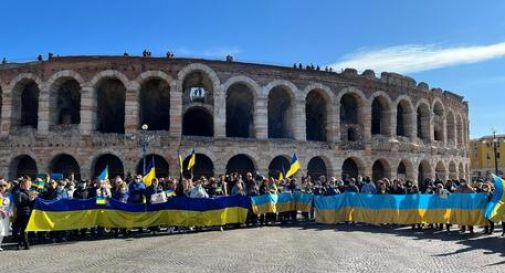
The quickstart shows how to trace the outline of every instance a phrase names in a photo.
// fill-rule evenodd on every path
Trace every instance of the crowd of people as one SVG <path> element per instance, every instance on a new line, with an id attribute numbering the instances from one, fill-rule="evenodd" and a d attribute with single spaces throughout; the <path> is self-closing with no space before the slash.
<path id="1" fill-rule="evenodd" d="M 484 192 L 491 198 L 495 186 L 490 180 L 480 179 L 470 183 L 463 179 L 445 181 L 428 179 L 419 183 L 397 179 L 383 179 L 374 181 L 369 177 L 348 178 L 340 179 L 321 176 L 315 179 L 307 176 L 298 181 L 297 179 L 280 179 L 268 178 L 248 172 L 243 176 L 237 173 L 207 178 L 202 176 L 196 179 L 154 178 L 148 187 L 141 176 L 100 180 L 96 179 L 89 181 L 54 180 L 50 179 L 46 182 L 39 177 L 32 181 L 30 177 L 24 177 L 11 181 L 0 179 L 0 252 L 3 238 L 11 234 L 17 244 L 17 249 L 29 249 L 31 242 L 55 242 L 90 236 L 98 238 L 112 234 L 116 236 L 130 236 L 133 231 L 124 229 L 114 229 L 109 232 L 102 228 L 93 228 L 89 230 L 44 232 L 29 234 L 25 232 L 36 197 L 46 200 L 73 199 L 102 199 L 113 198 L 121 202 L 136 204 L 165 202 L 168 197 L 183 196 L 191 198 L 210 198 L 233 195 L 254 196 L 270 193 L 293 192 L 297 191 L 319 195 L 329 196 L 347 192 L 358 192 L 372 194 L 433 194 L 445 196 L 455 192 L 465 193 Z M 274 214 L 255 215 L 250 208 L 245 226 L 296 223 L 300 221 L 310 221 L 314 219 L 314 212 L 306 213 L 291 212 Z M 437 229 L 450 231 L 451 225 L 432 223 L 427 225 L 419 224 L 412 225 L 412 229 Z M 161 227 L 143 227 L 135 232 L 159 232 Z M 494 223 L 490 222 L 484 226 L 484 233 L 489 234 L 494 233 Z M 473 226 L 460 226 L 460 231 L 474 233 Z M 182 231 L 182 227 L 169 227 L 169 232 Z"/>

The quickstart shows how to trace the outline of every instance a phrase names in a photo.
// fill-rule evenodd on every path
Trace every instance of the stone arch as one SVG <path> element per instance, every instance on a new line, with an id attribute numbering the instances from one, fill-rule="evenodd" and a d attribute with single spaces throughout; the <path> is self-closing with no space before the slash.
<path id="1" fill-rule="evenodd" d="M 215 97 L 220 90 L 220 82 L 218 76 L 211 68 L 206 65 L 198 63 L 194 63 L 186 66 L 180 70 L 177 76 L 181 85 L 183 106 L 188 107 L 193 103 L 201 103 L 213 106 Z"/>
<path id="2" fill-rule="evenodd" d="M 374 161 L 372 165 L 372 180 L 375 181 L 385 178 L 391 179 L 391 168 L 389 162 L 385 159 L 381 158 Z"/>
<path id="3" fill-rule="evenodd" d="M 413 128 L 414 108 L 411 100 L 409 96 L 402 95 L 395 101 L 396 107 L 396 135 L 399 136 L 410 137 L 415 136 L 413 131 L 414 127 Z"/>
<path id="4" fill-rule="evenodd" d="M 290 162 L 288 158 L 289 157 L 284 155 L 281 155 L 274 157 L 271 161 L 268 167 L 268 173 L 269 177 L 272 177 L 276 179 L 279 177 L 279 173 L 283 172 L 284 174 L 288 171 L 290 166 Z"/>
<path id="5" fill-rule="evenodd" d="M 15 157 L 10 161 L 9 170 L 9 175 L 8 175 L 11 179 L 15 179 L 22 176 L 28 176 L 31 178 L 35 178 L 38 172 L 37 165 L 36 161 L 34 160 L 32 156 L 26 154 L 22 154 Z"/>
<path id="6" fill-rule="evenodd" d="M 342 166 L 342 177 L 345 178 L 356 178 L 359 176 L 364 174 L 365 170 L 365 166 L 362 160 L 357 157 L 348 157 L 343 161 Z"/>
<path id="7" fill-rule="evenodd" d="M 22 73 L 11 81 L 11 90 L 12 106 L 11 123 L 12 127 L 31 127 L 36 129 L 38 126 L 39 99 L 42 82 L 40 78 L 30 73 Z"/>
<path id="8" fill-rule="evenodd" d="M 234 76 L 230 78 L 223 84 L 221 89 L 225 92 L 233 85 L 238 83 L 247 86 L 253 93 L 254 98 L 255 102 L 261 95 L 262 97 L 262 89 L 261 87 L 256 81 L 249 77 L 244 75 L 240 75 L 238 76 Z"/>
<path id="9" fill-rule="evenodd" d="M 328 134 L 329 112 L 331 110 L 331 97 L 328 96 L 328 91 L 321 89 L 311 89 L 305 97 L 305 106 L 306 128 L 306 139 L 310 141 L 325 141 L 329 138 L 327 136 Z"/>
<path id="10" fill-rule="evenodd" d="M 433 103 L 432 110 L 433 108 L 433 140 L 438 141 L 444 141 L 444 124 L 445 110 L 443 105 L 440 100 L 436 99 Z"/>
<path id="11" fill-rule="evenodd" d="M 326 162 L 322 157 L 318 156 L 316 156 L 309 160 L 307 167 L 307 174 L 311 176 L 312 178 L 317 179 L 321 176 L 328 177 L 327 163 Z"/>
<path id="12" fill-rule="evenodd" d="M 356 141 L 363 138 L 363 129 L 365 126 L 365 109 L 368 105 L 366 98 L 361 90 L 354 87 L 346 87 L 339 91 L 339 92 L 334 101 L 339 104 L 339 112 L 340 134 L 342 141 L 353 141 L 349 136 L 349 132 L 353 132 L 355 137 L 351 138 Z"/>
<path id="13" fill-rule="evenodd" d="M 172 78 L 161 71 L 149 71 L 143 73 L 139 76 L 140 89 L 138 97 L 139 113 L 139 120 L 138 129 L 144 124 L 148 125 L 148 130 L 157 131 L 168 131 L 170 127 L 170 102 L 171 82 L 166 80 Z"/>
<path id="14" fill-rule="evenodd" d="M 403 159 L 398 163 L 397 172 L 397 177 L 404 180 L 408 180 L 413 181 L 414 179 L 414 174 L 413 165 L 411 161 L 407 159 Z"/>
<path id="15" fill-rule="evenodd" d="M 455 120 L 454 116 L 453 111 L 449 110 L 447 111 L 446 120 L 446 124 L 447 138 L 447 142 L 452 145 L 456 144 L 456 129 Z"/>
<path id="16" fill-rule="evenodd" d="M 183 172 L 184 177 L 189 178 L 193 176 L 194 178 L 198 179 L 203 176 L 207 178 L 214 176 L 214 164 L 211 158 L 204 154 L 200 153 L 196 153 L 196 157 L 195 166 L 194 166 L 192 171 L 188 171 L 187 168 L 191 155 L 187 156 L 183 162 L 184 169 Z"/>
<path id="17" fill-rule="evenodd" d="M 226 173 L 229 174 L 234 173 L 238 173 L 242 175 L 242 177 L 245 177 L 245 174 L 248 172 L 252 173 L 254 178 L 254 175 L 256 168 L 255 162 L 251 156 L 244 154 L 237 154 L 229 159 L 226 166 Z"/>
<path id="18" fill-rule="evenodd" d="M 254 114 L 255 96 L 254 86 L 246 82 L 237 81 L 227 87 L 226 92 L 226 137 L 234 137 L 249 138 L 254 137 Z"/>
<path id="19" fill-rule="evenodd" d="M 93 160 L 91 173 L 93 178 L 96 178 L 108 165 L 109 179 L 115 178 L 116 176 L 125 177 L 125 173 L 123 161 L 116 155 L 111 153 L 106 153 L 95 157 L 95 159 Z"/>
<path id="20" fill-rule="evenodd" d="M 463 145 L 463 134 L 464 136 L 463 122 L 462 118 L 460 114 L 458 114 L 456 118 L 456 142 L 458 146 Z"/>
<path id="21" fill-rule="evenodd" d="M 416 122 L 417 126 L 416 131 L 417 137 L 424 140 L 430 140 L 430 133 L 431 113 L 429 103 L 424 99 L 422 99 L 417 103 L 416 108 Z"/>
<path id="22" fill-rule="evenodd" d="M 119 80 L 123 85 L 126 88 L 130 87 L 133 83 L 129 81 L 128 77 L 124 74 L 118 71 L 114 70 L 105 70 L 98 73 L 91 79 L 90 84 L 90 85 L 96 89 L 97 85 L 102 81 L 107 79 L 111 79 L 111 78 Z"/>
<path id="23" fill-rule="evenodd" d="M 455 162 L 454 161 L 450 161 L 449 166 L 449 179 L 455 180 L 453 179 L 458 179 L 458 175 Z"/>
<path id="24" fill-rule="evenodd" d="M 64 126 L 79 124 L 81 119 L 80 115 L 82 86 L 84 81 L 80 75 L 72 71 L 65 70 L 54 74 L 48 82 L 49 86 L 49 124 L 52 125 L 66 125 Z"/>
<path id="25" fill-rule="evenodd" d="M 435 168 L 435 178 L 438 179 L 442 180 L 446 180 L 447 175 L 446 168 L 443 162 L 444 161 L 438 161 Z"/>
<path id="26" fill-rule="evenodd" d="M 432 179 L 432 170 L 431 165 L 428 160 L 424 159 L 425 160 L 421 160 L 418 167 L 418 185 L 424 185 L 424 181 L 428 179 Z"/>
<path id="27" fill-rule="evenodd" d="M 462 162 L 460 162 L 458 168 L 458 179 L 465 178 L 465 173 L 464 166 Z"/>
<path id="28" fill-rule="evenodd" d="M 268 138 L 294 138 L 294 128 L 295 124 L 294 120 L 295 108 L 295 90 L 292 86 L 282 83 L 277 84 L 270 84 L 266 87 L 271 87 L 268 92 L 268 101 L 267 105 L 268 117 Z"/>
<path id="29" fill-rule="evenodd" d="M 61 153 L 53 157 L 49 164 L 48 169 L 51 173 L 62 173 L 64 178 L 72 179 L 72 177 L 77 180 L 81 180 L 81 174 L 80 165 L 74 157 L 70 155 L 65 153 Z"/>
<path id="30" fill-rule="evenodd" d="M 127 85 L 124 84 L 126 79 L 116 75 L 123 75 L 118 72 L 112 72 L 104 71 L 98 74 L 103 75 L 103 77 L 94 76 L 99 80 L 92 80 L 95 92 L 96 112 L 96 131 L 103 133 L 116 133 L 123 134 L 125 131 L 125 109 Z"/>
<path id="31" fill-rule="evenodd" d="M 212 114 L 208 108 L 201 106 L 193 106 L 185 111 L 183 118 L 183 130 L 182 134 L 189 136 L 199 136 L 214 137 L 214 129 L 213 118 Z"/>
<path id="32" fill-rule="evenodd" d="M 154 161 L 155 170 L 156 174 L 156 177 L 161 178 L 161 177 L 165 178 L 169 176 L 169 164 L 167 160 L 162 156 L 158 154 L 150 154 L 145 156 L 146 162 L 146 170 L 153 159 Z M 145 175 L 144 166 L 144 159 L 142 158 L 137 162 L 136 169 L 136 174 Z"/>
<path id="33" fill-rule="evenodd" d="M 378 91 L 373 94 L 370 98 L 371 110 L 371 127 L 370 125 L 372 135 L 391 135 L 392 121 L 392 103 L 390 97 L 386 93 L 382 91 Z"/>

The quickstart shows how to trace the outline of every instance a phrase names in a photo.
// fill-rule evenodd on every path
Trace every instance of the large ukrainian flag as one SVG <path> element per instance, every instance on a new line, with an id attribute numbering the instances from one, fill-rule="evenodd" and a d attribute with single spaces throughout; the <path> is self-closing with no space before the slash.
<path id="1" fill-rule="evenodd" d="M 288 178 L 294 175 L 301 167 L 300 161 L 298 159 L 296 153 L 294 153 L 292 158 L 290 167 L 285 176 L 287 178 Z"/>
<path id="2" fill-rule="evenodd" d="M 155 168 L 154 157 L 148 166 L 147 169 L 147 170 L 143 178 L 145 184 L 148 188 L 151 184 L 153 179 L 156 178 L 156 172 Z"/>
<path id="3" fill-rule="evenodd" d="M 505 199 L 504 184 L 505 184 L 503 179 L 493 174 L 493 178 L 495 186 L 495 191 L 490 202 L 488 204 L 485 214 L 486 219 L 488 219 L 494 222 L 505 221 Z"/>

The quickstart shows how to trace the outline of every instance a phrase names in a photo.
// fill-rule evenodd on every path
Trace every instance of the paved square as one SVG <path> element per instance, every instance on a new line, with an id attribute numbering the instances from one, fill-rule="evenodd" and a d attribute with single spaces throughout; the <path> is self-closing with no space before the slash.
<path id="1" fill-rule="evenodd" d="M 309 224 L 308 225 L 284 227 L 280 226 L 194 233 L 151 236 L 150 235 L 128 239 L 110 239 L 94 241 L 83 241 L 49 245 L 36 245 L 29 251 L 7 251 L 0 253 L 1 271 L 10 273 L 23 272 L 149 272 L 505 272 L 505 238 L 499 236 L 499 231 L 492 236 L 476 235 L 472 237 L 455 232 L 415 232 L 407 228 L 392 229 L 368 226 L 356 226 L 338 225 L 334 226 Z"/>

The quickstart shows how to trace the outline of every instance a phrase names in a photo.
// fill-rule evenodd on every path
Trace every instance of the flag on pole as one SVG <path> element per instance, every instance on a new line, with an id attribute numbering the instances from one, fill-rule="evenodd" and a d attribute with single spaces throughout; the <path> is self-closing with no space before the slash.
<path id="1" fill-rule="evenodd" d="M 97 179 L 102 180 L 110 179 L 109 178 L 109 172 L 108 168 L 109 168 L 107 164 L 106 166 L 102 172 L 98 175 Z"/>
<path id="2" fill-rule="evenodd" d="M 488 204 L 485 213 L 485 218 L 490 220 L 494 222 L 497 222 L 505 220 L 505 194 L 504 189 L 505 185 L 505 181 L 501 178 L 493 174 L 493 178 L 495 186 L 495 190 L 491 200 Z"/>
<path id="3" fill-rule="evenodd" d="M 294 175 L 301 167 L 300 161 L 298 159 L 296 155 L 296 153 L 294 153 L 292 158 L 290 167 L 285 176 L 287 178 L 288 178 Z"/>
<path id="4" fill-rule="evenodd" d="M 153 179 L 156 178 L 156 174 L 154 156 L 147 168 L 143 178 L 145 184 L 148 188 L 151 184 Z"/>
<path id="5" fill-rule="evenodd" d="M 183 170 L 183 159 L 181 153 L 180 155 L 180 151 L 178 151 L 178 158 L 180 171 L 180 175 L 182 176 Z"/>
<path id="6" fill-rule="evenodd" d="M 196 155 L 194 150 L 193 148 L 190 159 L 188 163 L 187 169 L 188 171 L 190 170 L 195 166 L 196 162 Z"/>
<path id="7" fill-rule="evenodd" d="M 284 180 L 283 172 L 281 172 L 283 171 L 279 172 L 278 180 L 281 181 L 279 180 Z"/>

